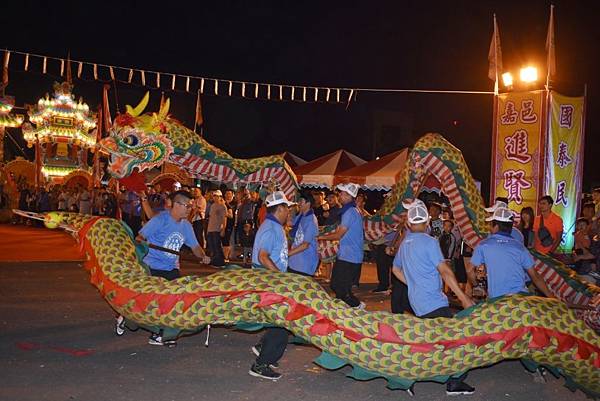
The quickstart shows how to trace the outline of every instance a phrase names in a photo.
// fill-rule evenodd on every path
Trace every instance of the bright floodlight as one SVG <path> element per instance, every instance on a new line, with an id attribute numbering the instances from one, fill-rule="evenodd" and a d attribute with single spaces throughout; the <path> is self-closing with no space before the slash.
<path id="1" fill-rule="evenodd" d="M 504 86 L 507 87 L 512 87 L 513 85 L 513 77 L 511 73 L 509 72 L 505 72 L 507 73 L 502 74 L 502 78 Z"/>
<path id="2" fill-rule="evenodd" d="M 520 70 L 520 80 L 525 83 L 531 83 L 537 81 L 538 77 L 537 73 L 537 69 L 534 67 L 525 67 Z"/>

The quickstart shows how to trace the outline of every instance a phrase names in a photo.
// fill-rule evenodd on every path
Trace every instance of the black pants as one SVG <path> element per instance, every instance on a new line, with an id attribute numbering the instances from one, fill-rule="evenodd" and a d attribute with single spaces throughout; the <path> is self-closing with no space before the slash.
<path id="1" fill-rule="evenodd" d="M 378 285 L 378 289 L 388 289 L 390 285 L 390 274 L 394 257 L 389 255 L 385 252 L 386 244 L 376 245 L 375 256 L 377 269 Z"/>
<path id="2" fill-rule="evenodd" d="M 287 346 L 288 338 L 288 333 L 287 329 L 276 327 L 266 329 L 266 331 L 260 342 L 261 344 L 261 351 L 256 360 L 256 365 L 272 364 L 278 361 L 283 355 Z"/>
<path id="3" fill-rule="evenodd" d="M 192 224 L 195 236 L 201 248 L 205 248 L 204 224 L 203 220 L 197 220 L 192 223 Z"/>
<path id="4" fill-rule="evenodd" d="M 352 294 L 352 286 L 357 273 L 361 267 L 361 263 L 353 263 L 337 259 L 332 269 L 331 288 L 335 293 L 337 299 L 341 299 L 347 304 L 352 307 L 358 306 L 361 302 Z"/>
<path id="5" fill-rule="evenodd" d="M 124 219 L 126 223 L 131 229 L 135 238 L 138 234 L 141 227 L 141 216 L 133 216 L 126 214 Z"/>
<path id="6" fill-rule="evenodd" d="M 225 265 L 224 258 L 223 248 L 222 247 L 220 233 L 218 232 L 207 232 L 207 245 L 208 249 L 211 254 L 211 265 L 219 267 Z"/>
<path id="7" fill-rule="evenodd" d="M 391 281 L 392 281 L 391 302 L 391 312 L 397 314 L 404 313 L 405 311 L 413 313 L 409 300 L 408 295 L 408 288 L 406 284 L 399 280 L 396 276 L 392 274 Z"/>
<path id="8" fill-rule="evenodd" d="M 453 313 L 449 307 L 442 307 L 435 310 L 424 315 L 420 316 L 420 318 L 425 319 L 429 319 L 441 317 L 449 318 L 453 317 Z M 463 382 L 467 376 L 466 372 L 458 378 L 450 378 L 447 383 L 448 387 L 449 386 Z"/>
<path id="9" fill-rule="evenodd" d="M 150 269 L 150 272 L 151 276 L 161 277 L 164 278 L 169 281 L 174 280 L 181 277 L 179 269 L 175 269 L 167 271 L 168 270 L 162 270 Z"/>

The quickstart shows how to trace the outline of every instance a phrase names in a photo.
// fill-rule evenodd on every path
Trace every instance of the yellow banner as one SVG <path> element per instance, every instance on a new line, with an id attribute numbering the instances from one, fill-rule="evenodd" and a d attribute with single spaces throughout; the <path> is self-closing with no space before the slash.
<path id="1" fill-rule="evenodd" d="M 564 229 L 563 240 L 560 247 L 563 251 L 571 251 L 574 241 L 573 235 L 581 191 L 582 177 L 582 164 L 584 129 L 583 121 L 584 97 L 571 97 L 563 96 L 555 92 L 550 93 L 550 113 L 546 159 L 546 174 L 544 187 L 547 194 L 551 195 L 554 200 L 553 211 L 562 217 Z"/>
<path id="2" fill-rule="evenodd" d="M 508 197 L 510 208 L 518 212 L 524 207 L 529 206 L 536 210 L 539 186 L 541 181 L 542 132 L 544 91 L 532 91 L 528 92 L 513 92 L 497 95 L 496 121 L 492 160 L 492 197 Z"/>

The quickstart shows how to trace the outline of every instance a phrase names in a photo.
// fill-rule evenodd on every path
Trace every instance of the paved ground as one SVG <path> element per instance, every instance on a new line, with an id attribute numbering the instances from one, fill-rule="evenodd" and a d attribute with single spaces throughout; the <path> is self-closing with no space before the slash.
<path id="1" fill-rule="evenodd" d="M 244 333 L 225 328 L 212 329 L 210 347 L 204 347 L 205 334 L 182 338 L 176 348 L 170 349 L 147 345 L 147 332 L 128 332 L 121 338 L 113 334 L 113 312 L 89 283 L 86 271 L 78 263 L 0 263 L 0 400 L 83 400 L 87 401 L 154 400 L 343 400 L 402 400 L 411 398 L 405 392 L 386 390 L 384 379 L 360 382 L 345 377 L 350 368 L 327 372 L 311 362 L 320 353 L 311 346 L 290 346 L 281 362 L 282 379 L 275 383 L 251 377 L 246 373 L 254 358 L 249 349 L 261 335 Z M 468 382 L 477 388 L 476 394 L 466 398 L 470 400 L 585 400 L 582 392 L 572 393 L 564 388 L 562 379 L 549 378 L 546 384 L 535 383 L 519 364 L 513 361 L 470 372 Z M 443 386 L 435 383 L 418 383 L 415 387 L 416 395 L 413 399 L 438 400 L 447 398 Z M 368 309 L 383 309 L 387 307 L 383 296 L 368 296 Z M 373 269 L 366 267 L 361 292 L 365 293 L 373 287 Z M 184 265 L 185 273 L 204 273 L 200 269 Z M 89 354 L 80 351 L 94 351 Z"/>

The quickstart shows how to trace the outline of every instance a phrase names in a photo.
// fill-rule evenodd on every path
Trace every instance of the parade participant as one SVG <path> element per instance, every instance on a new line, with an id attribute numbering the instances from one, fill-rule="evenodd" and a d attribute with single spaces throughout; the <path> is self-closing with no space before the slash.
<path id="1" fill-rule="evenodd" d="M 406 284 L 398 279 L 395 274 L 391 274 L 391 293 L 390 300 L 391 312 L 395 314 L 409 313 L 414 315 L 408 296 L 408 288 Z M 400 213 L 396 231 L 398 233 L 390 245 L 385 251 L 389 257 L 390 271 L 392 270 L 393 261 L 400 245 L 409 231 L 407 224 L 407 212 L 405 211 Z"/>
<path id="2" fill-rule="evenodd" d="M 299 212 L 294 220 L 289 234 L 292 239 L 292 246 L 289 252 L 289 264 L 288 271 L 302 275 L 313 276 L 319 263 L 317 247 L 318 224 L 312 206 L 312 197 L 308 196 L 301 196 L 298 202 Z"/>
<path id="3" fill-rule="evenodd" d="M 526 248 L 533 248 L 534 241 L 533 224 L 535 218 L 535 214 L 532 207 L 525 207 L 521 209 L 520 217 L 519 230 L 524 237 L 523 243 Z"/>
<path id="4" fill-rule="evenodd" d="M 143 226 L 135 239 L 139 242 L 146 242 L 177 251 L 185 244 L 190 248 L 195 256 L 201 259 L 204 264 L 210 262 L 199 245 L 194 234 L 191 224 L 187 219 L 189 213 L 192 206 L 192 195 L 185 191 L 177 191 L 171 195 L 172 203 L 172 208 L 156 215 Z M 179 256 L 174 254 L 150 248 L 143 262 L 150 267 L 150 274 L 170 281 L 180 277 L 179 264 Z M 176 346 L 175 340 L 163 340 L 161 332 L 150 335 L 149 344 L 154 345 Z"/>
<path id="5" fill-rule="evenodd" d="M 333 267 L 331 282 L 331 287 L 337 298 L 342 300 L 352 307 L 364 309 L 365 304 L 357 299 L 352 292 L 352 284 L 362 264 L 363 258 L 363 243 L 364 239 L 363 228 L 363 220 L 355 204 L 354 200 L 358 193 L 358 185 L 353 183 L 339 184 L 336 188 L 340 191 L 339 196 L 343 206 L 340 213 L 341 217 L 341 222 L 334 232 L 320 236 L 316 239 L 321 240 L 339 240 L 339 248 L 336 261 Z"/>
<path id="6" fill-rule="evenodd" d="M 400 245 L 393 263 L 393 272 L 399 280 L 407 284 L 410 303 L 417 317 L 425 319 L 444 317 L 449 318 L 454 315 L 449 307 L 448 299 L 442 290 L 442 279 L 457 296 L 464 308 L 468 308 L 475 303 L 461 290 L 451 269 L 443 258 L 438 241 L 426 233 L 429 220 L 429 215 L 424 203 L 418 199 L 410 204 L 403 204 L 408 210 L 408 221 L 410 230 Z M 446 394 L 451 395 L 472 394 L 475 389 L 464 382 L 466 373 L 459 378 L 450 378 L 447 383 Z M 408 391 L 413 395 L 413 386 Z"/>
<path id="7" fill-rule="evenodd" d="M 485 220 L 491 223 L 491 235 L 479 243 L 474 250 L 470 263 L 477 268 L 485 264 L 487 275 L 488 298 L 492 298 L 522 292 L 527 292 L 525 272 L 531 279 L 535 286 L 547 297 L 554 298 L 554 296 L 534 268 L 534 260 L 530 253 L 521 241 L 515 240 L 510 234 L 513 227 L 513 213 L 509 208 L 499 207 Z"/>
<path id="8" fill-rule="evenodd" d="M 540 215 L 536 216 L 534 221 L 533 228 L 535 236 L 534 243 L 535 250 L 543 254 L 550 254 L 554 252 L 562 241 L 563 229 L 563 222 L 562 218 L 551 210 L 554 202 L 553 198 L 547 194 L 538 201 L 538 204 Z"/>
<path id="9" fill-rule="evenodd" d="M 288 268 L 288 245 L 283 225 L 287 220 L 289 209 L 293 202 L 288 201 L 284 193 L 279 190 L 266 197 L 265 202 L 267 209 L 267 216 L 257 232 L 252 253 L 253 268 L 264 268 L 274 271 L 286 272 Z M 276 327 L 267 328 L 259 344 L 252 347 L 252 351 L 257 355 L 256 360 L 249 371 L 250 375 L 276 381 L 281 377 L 280 373 L 275 372 L 272 368 L 277 365 L 277 361 L 281 358 L 287 346 L 288 334 L 287 329 Z"/>
<path id="10" fill-rule="evenodd" d="M 225 265 L 223 248 L 222 245 L 222 238 L 225 236 L 227 220 L 227 209 L 220 190 L 216 190 L 212 192 L 213 203 L 210 209 L 208 221 L 207 234 L 207 247 L 211 256 L 212 266 L 221 267 Z"/>
<path id="11" fill-rule="evenodd" d="M 496 209 L 501 207 L 508 208 L 508 199 L 505 197 L 495 197 L 495 203 L 488 208 L 483 209 L 488 213 L 488 217 L 490 217 Z M 511 236 L 516 240 L 524 244 L 524 236 L 518 228 L 513 227 L 511 232 Z"/>

